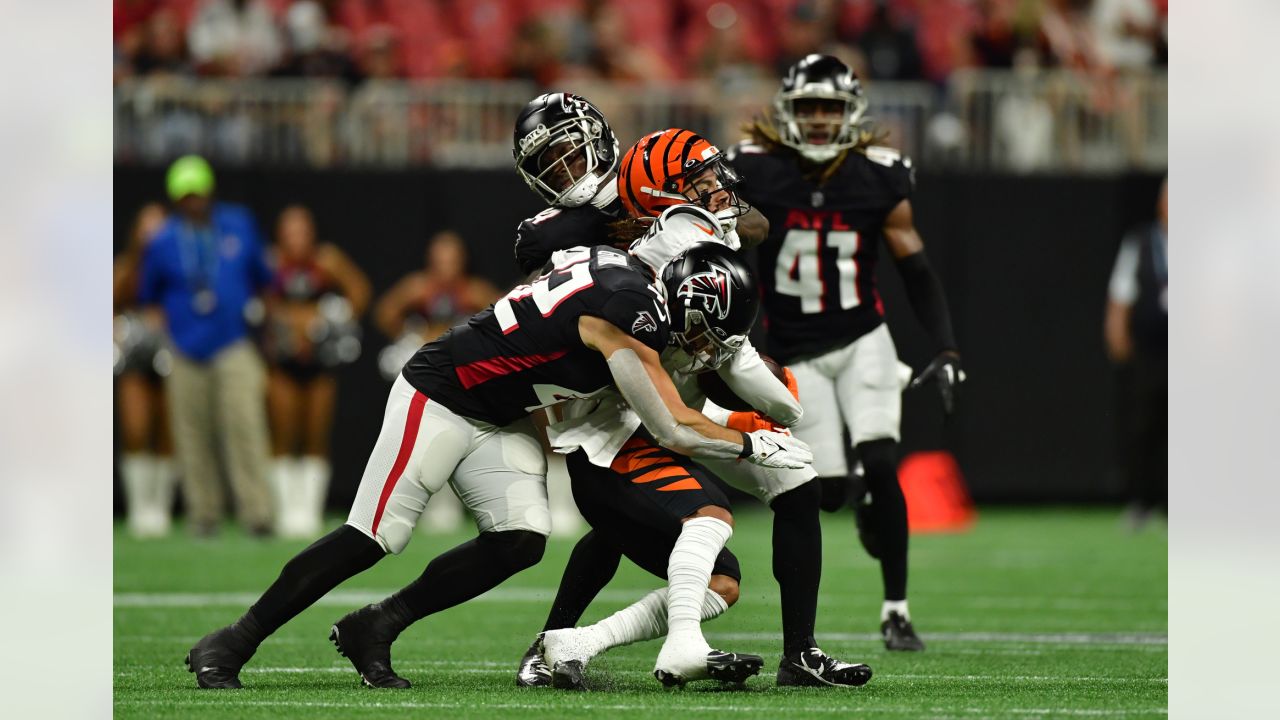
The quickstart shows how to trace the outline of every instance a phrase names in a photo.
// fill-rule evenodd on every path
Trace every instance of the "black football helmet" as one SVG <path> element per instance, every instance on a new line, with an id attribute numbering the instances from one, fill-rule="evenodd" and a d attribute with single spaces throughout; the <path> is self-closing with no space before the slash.
<path id="1" fill-rule="evenodd" d="M 528 103 L 518 116 L 515 123 L 513 153 L 517 171 L 529 186 L 550 205 L 562 207 L 579 207 L 594 197 L 602 180 L 613 168 L 618 157 L 618 142 L 600 110 L 580 96 L 568 93 L 550 93 L 538 96 Z"/>
<path id="2" fill-rule="evenodd" d="M 839 59 L 828 55 L 810 54 L 790 67 L 773 101 L 780 142 L 794 149 L 808 160 L 820 163 L 832 160 L 842 151 L 855 146 L 858 140 L 858 126 L 868 106 L 868 102 L 853 71 Z M 839 116 L 824 118 L 813 115 L 812 108 L 803 108 L 804 112 L 798 112 L 796 103 L 802 101 L 826 101 L 843 104 Z"/>
<path id="3" fill-rule="evenodd" d="M 717 242 L 697 242 L 665 266 L 662 273 L 671 320 L 672 340 L 692 360 L 686 371 L 693 372 L 718 368 L 743 346 L 759 312 L 759 292 L 754 274 L 733 250 Z"/>

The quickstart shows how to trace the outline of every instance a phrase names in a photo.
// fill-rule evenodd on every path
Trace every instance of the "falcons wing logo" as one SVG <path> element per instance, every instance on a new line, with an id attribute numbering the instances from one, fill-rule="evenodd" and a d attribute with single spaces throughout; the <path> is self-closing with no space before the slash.
<path id="1" fill-rule="evenodd" d="M 676 294 L 677 298 L 684 299 L 689 309 L 700 309 L 710 316 L 722 321 L 728 317 L 730 310 L 731 292 L 731 275 L 727 268 L 711 263 L 711 271 L 692 274 L 681 283 Z M 700 299 L 701 307 L 697 304 Z"/>
<path id="2" fill-rule="evenodd" d="M 643 332 L 657 332 L 658 328 L 658 324 L 648 311 L 639 311 L 637 317 L 632 326 L 632 334 L 634 335 Z"/>

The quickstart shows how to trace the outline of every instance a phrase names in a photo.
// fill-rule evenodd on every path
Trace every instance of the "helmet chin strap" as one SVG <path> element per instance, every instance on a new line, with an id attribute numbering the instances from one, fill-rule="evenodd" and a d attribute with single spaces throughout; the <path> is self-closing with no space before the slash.
<path id="1" fill-rule="evenodd" d="M 570 208 L 579 207 L 590 201 L 598 193 L 600 182 L 600 177 L 593 173 L 588 173 L 557 198 L 554 204 L 560 206 Z"/>

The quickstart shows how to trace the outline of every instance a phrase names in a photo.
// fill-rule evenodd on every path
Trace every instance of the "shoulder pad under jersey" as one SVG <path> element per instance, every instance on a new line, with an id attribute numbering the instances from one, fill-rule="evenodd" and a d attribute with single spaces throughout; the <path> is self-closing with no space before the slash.
<path id="1" fill-rule="evenodd" d="M 715 215 L 697 205 L 685 204 L 669 207 L 656 219 L 646 234 L 631 244 L 630 252 L 658 273 L 672 260 L 697 242 L 719 242 L 737 251 L 740 245 L 735 232 L 727 236 Z"/>

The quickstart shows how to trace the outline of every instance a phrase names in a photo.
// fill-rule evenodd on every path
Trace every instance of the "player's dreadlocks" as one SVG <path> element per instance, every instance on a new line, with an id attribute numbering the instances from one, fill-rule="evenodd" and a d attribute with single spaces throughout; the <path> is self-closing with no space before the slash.
<path id="1" fill-rule="evenodd" d="M 802 166 L 807 177 L 821 187 L 840 168 L 849 152 L 864 152 L 868 146 L 883 144 L 890 134 L 888 130 L 874 125 L 864 124 L 858 128 L 858 140 L 854 147 L 840 152 L 833 160 L 822 164 L 803 162 Z M 781 142 L 775 119 L 771 113 L 755 116 L 755 118 L 742 126 L 742 130 L 753 144 L 759 145 L 768 151 L 787 147 Z"/>

